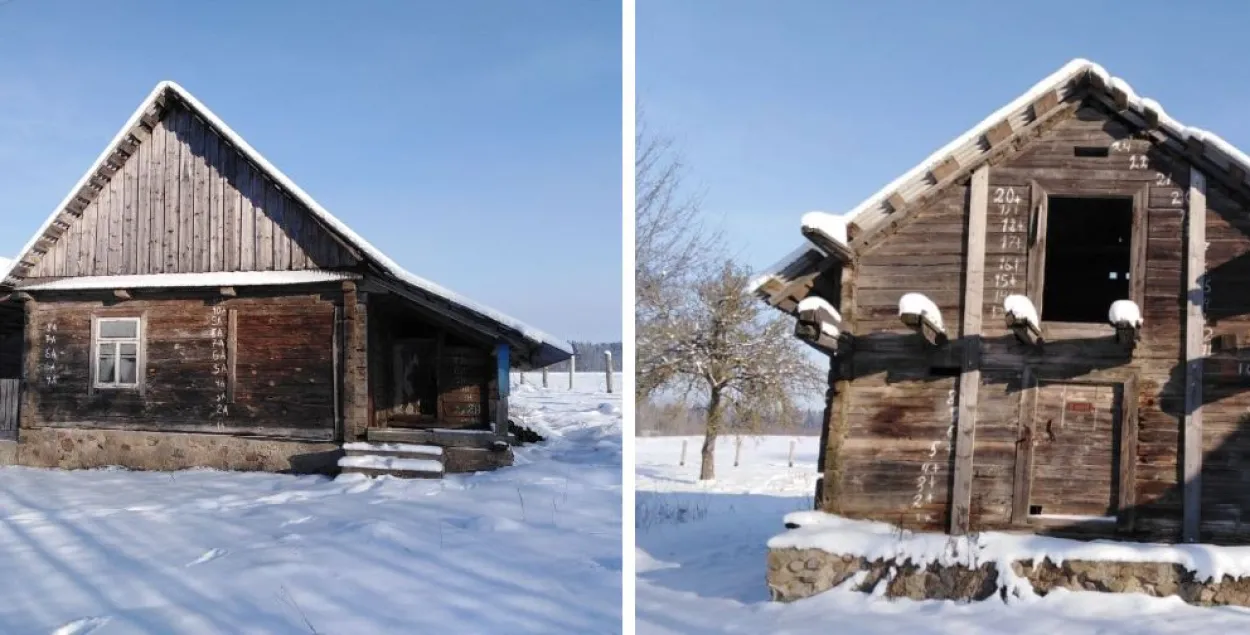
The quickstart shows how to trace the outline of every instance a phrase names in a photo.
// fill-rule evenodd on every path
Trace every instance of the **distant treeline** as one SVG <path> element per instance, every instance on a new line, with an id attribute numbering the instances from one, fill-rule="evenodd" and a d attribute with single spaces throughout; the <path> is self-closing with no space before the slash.
<path id="1" fill-rule="evenodd" d="M 597 371 L 601 372 L 606 371 L 605 365 L 604 352 L 609 350 L 612 354 L 612 371 L 622 371 L 622 363 L 623 348 L 621 342 L 604 343 L 582 342 L 573 341 L 572 345 L 576 355 L 576 370 L 587 372 Z M 548 369 L 553 372 L 568 370 L 568 361 L 550 365 Z"/>
<path id="2" fill-rule="evenodd" d="M 658 404 L 648 401 L 637 404 L 635 416 L 636 434 L 640 436 L 700 436 L 706 433 L 706 418 L 704 409 L 678 404 Z M 822 410 L 803 410 L 800 421 L 766 421 L 750 423 L 735 421 L 729 416 L 722 434 L 766 435 L 771 434 L 798 435 L 819 435 L 821 430 Z"/>

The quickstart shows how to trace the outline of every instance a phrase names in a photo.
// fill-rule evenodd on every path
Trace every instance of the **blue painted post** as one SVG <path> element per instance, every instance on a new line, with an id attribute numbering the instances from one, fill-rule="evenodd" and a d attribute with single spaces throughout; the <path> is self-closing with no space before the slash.
<path id="1" fill-rule="evenodd" d="M 498 398 L 496 409 L 496 420 L 495 430 L 497 435 L 501 440 L 506 438 L 508 434 L 508 397 L 510 390 L 510 349 L 508 344 L 502 342 L 497 344 L 496 351 Z"/>

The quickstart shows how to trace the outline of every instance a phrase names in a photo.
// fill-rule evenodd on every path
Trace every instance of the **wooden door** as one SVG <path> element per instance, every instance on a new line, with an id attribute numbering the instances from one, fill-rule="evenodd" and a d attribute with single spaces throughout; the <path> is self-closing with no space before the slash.
<path id="1" fill-rule="evenodd" d="M 490 351 L 474 348 L 449 346 L 444 348 L 441 360 L 439 390 L 441 424 L 448 427 L 467 428 L 489 428 L 489 385 L 494 369 L 493 357 Z"/>
<path id="2" fill-rule="evenodd" d="M 392 377 L 393 381 L 392 396 L 389 424 L 398 426 L 435 423 L 437 419 L 437 342 L 431 339 L 407 339 L 396 341 L 393 347 Z"/>
<path id="3" fill-rule="evenodd" d="M 1037 387 L 1031 434 L 1032 447 L 1031 478 L 1028 499 L 1030 517 L 1114 520 L 1118 507 L 1118 453 L 1123 391 L 1121 385 L 1041 382 Z"/>
<path id="4" fill-rule="evenodd" d="M 21 399 L 21 380 L 14 378 L 0 378 L 0 440 L 11 440 L 16 438 L 19 418 L 19 406 Z"/>

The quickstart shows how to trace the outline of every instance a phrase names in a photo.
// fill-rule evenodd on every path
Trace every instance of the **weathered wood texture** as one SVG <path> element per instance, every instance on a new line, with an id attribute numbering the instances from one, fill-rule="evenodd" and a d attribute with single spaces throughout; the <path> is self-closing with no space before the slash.
<path id="1" fill-rule="evenodd" d="M 11 440 L 15 438 L 18 429 L 21 395 L 21 381 L 17 378 L 0 378 L 0 440 Z"/>
<path id="2" fill-rule="evenodd" d="M 148 138 L 43 255 L 27 277 L 51 277 L 225 271 L 290 270 L 351 267 L 357 263 L 352 254 L 316 221 L 310 211 L 292 198 L 201 119 L 176 104 L 169 109 Z"/>
<path id="3" fill-rule="evenodd" d="M 493 418 L 498 395 L 495 380 L 493 350 L 488 343 L 447 329 L 443 325 L 415 312 L 403 303 L 379 300 L 371 307 L 370 380 L 373 386 L 375 418 L 378 426 L 401 426 L 488 429 Z"/>
<path id="4" fill-rule="evenodd" d="M 104 300 L 64 299 L 35 302 L 29 317 L 36 344 L 32 357 L 36 362 L 26 389 L 30 416 L 24 416 L 23 427 L 61 427 L 244 434 L 286 438 L 331 440 L 334 432 L 332 336 L 334 303 L 317 295 L 299 295 L 222 298 L 180 292 L 115 304 Z M 92 390 L 90 384 L 92 319 L 100 317 L 143 317 L 146 364 L 140 368 L 142 390 Z M 228 337 L 237 338 L 237 359 L 229 359 Z M 229 333 L 230 314 L 234 314 L 235 333 Z"/>
<path id="5" fill-rule="evenodd" d="M 1191 167 L 1188 157 L 1155 146 L 1139 129 L 1091 98 L 1050 123 L 1050 127 L 996 160 L 991 166 L 986 230 L 979 383 L 969 530 L 1016 528 L 1179 541 L 1182 519 L 1181 442 L 1185 409 L 1185 271 L 1184 226 Z M 839 282 L 855 291 L 841 294 L 841 312 L 853 313 L 854 355 L 845 363 L 825 424 L 845 437 L 826 446 L 822 507 L 852 516 L 882 519 L 916 529 L 945 530 L 950 512 L 957 377 L 967 337 L 935 351 L 897 320 L 897 301 L 905 292 L 923 292 L 939 305 L 948 333 L 964 333 L 968 182 L 966 177 L 878 234 L 859 251 L 846 281 L 832 271 L 807 283 L 808 290 Z M 1250 283 L 1250 229 L 1243 192 L 1229 193 L 1212 179 L 1207 197 L 1202 372 L 1202 539 L 1230 540 L 1250 538 L 1250 489 L 1244 487 L 1250 447 L 1246 413 L 1250 407 L 1250 296 L 1241 291 Z M 1039 295 L 1044 276 L 1037 246 L 1044 236 L 1047 195 L 1120 196 L 1135 200 L 1130 296 L 1141 307 L 1145 323 L 1135 348 L 1118 343 L 1111 325 L 1043 322 L 1043 347 L 1023 345 L 1003 323 L 1002 300 L 1011 293 Z M 1049 453 L 1035 436 L 1046 431 L 1034 418 L 1068 411 L 1069 402 L 1094 404 L 1088 443 L 1078 453 Z M 1045 517 L 1049 507 L 1084 516 L 1112 517 L 1120 522 L 1052 523 L 1029 519 L 1029 502 L 1014 499 L 1031 484 Z M 1089 399 L 1072 400 L 1052 386 L 1100 384 Z M 1076 152 L 1077 147 L 1106 147 L 1106 157 Z M 1077 489 L 1089 495 L 1064 504 L 1058 498 Z M 1026 366 L 1038 381 L 1037 389 L 1022 386 Z M 1066 462 L 1087 461 L 1090 469 L 1065 469 Z M 1017 457 L 1030 457 L 1030 464 L 1017 465 Z"/>
<path id="6" fill-rule="evenodd" d="M 980 357 L 984 294 L 987 220 L 989 200 L 989 166 L 983 166 L 974 172 L 970 181 L 968 211 L 968 222 L 961 329 L 963 345 L 956 413 L 955 463 L 952 485 L 952 510 L 950 514 L 950 532 L 960 536 L 968 531 L 973 478 L 978 396 L 981 380 Z"/>

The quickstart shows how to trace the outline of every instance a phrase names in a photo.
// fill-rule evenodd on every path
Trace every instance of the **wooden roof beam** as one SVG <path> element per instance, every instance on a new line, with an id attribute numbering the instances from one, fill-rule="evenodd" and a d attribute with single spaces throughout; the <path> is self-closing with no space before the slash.
<path id="1" fill-rule="evenodd" d="M 960 166 L 958 160 L 953 156 L 948 156 L 945 160 L 934 166 L 930 170 L 931 177 L 935 184 L 941 182 L 945 179 L 958 171 Z"/>
<path id="2" fill-rule="evenodd" d="M 1032 107 L 1035 121 L 1041 118 L 1046 114 L 1059 105 L 1060 101 L 1057 92 L 1053 89 L 1043 94 L 1033 102 Z"/>

